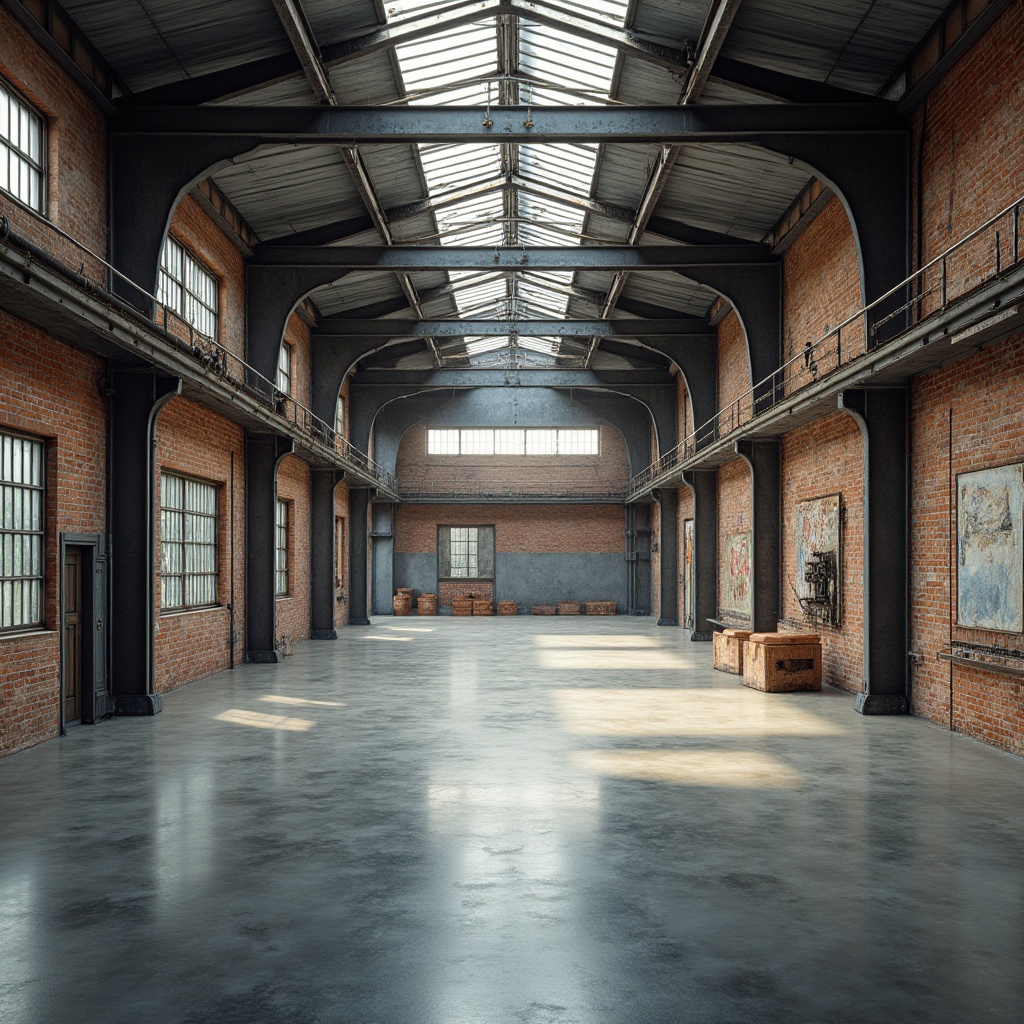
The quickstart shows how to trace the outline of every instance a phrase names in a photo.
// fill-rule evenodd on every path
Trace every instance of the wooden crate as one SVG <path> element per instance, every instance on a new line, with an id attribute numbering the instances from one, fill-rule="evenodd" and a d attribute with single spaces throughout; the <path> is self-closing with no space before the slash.
<path id="1" fill-rule="evenodd" d="M 411 596 L 406 594 L 398 593 L 393 599 L 393 614 L 397 616 L 406 616 L 411 614 Z"/>
<path id="2" fill-rule="evenodd" d="M 536 605 L 531 607 L 531 615 L 547 615 L 554 616 L 556 613 L 556 607 L 549 605 Z"/>
<path id="3" fill-rule="evenodd" d="M 556 603 L 557 615 L 579 615 L 581 612 L 581 606 L 579 602 L 565 601 Z"/>
<path id="4" fill-rule="evenodd" d="M 585 614 L 590 615 L 617 615 L 617 603 L 613 601 L 588 601 L 584 603 Z"/>
<path id="5" fill-rule="evenodd" d="M 430 616 L 437 615 L 438 611 L 438 598 L 436 594 L 423 594 L 417 600 L 417 611 L 420 616 Z"/>
<path id="6" fill-rule="evenodd" d="M 752 634 L 745 647 L 743 666 L 743 685 L 766 692 L 820 691 L 822 687 L 821 642 L 789 642 L 789 638 L 777 641 L 778 634 Z M 806 641 L 806 636 L 794 637 Z M 759 641 L 758 637 L 772 638 Z"/>
<path id="7" fill-rule="evenodd" d="M 729 628 L 723 631 L 715 632 L 713 638 L 713 667 L 717 670 L 742 676 L 745 643 L 752 631 Z"/>
<path id="8" fill-rule="evenodd" d="M 517 602 L 509 600 L 498 602 L 498 616 L 514 616 L 519 614 L 519 611 Z"/>
<path id="9" fill-rule="evenodd" d="M 493 603 L 489 600 L 484 600 L 474 599 L 472 602 L 472 614 L 475 616 L 491 616 L 494 614 Z"/>
<path id="10" fill-rule="evenodd" d="M 472 616 L 474 601 L 470 599 L 455 598 L 452 603 L 452 614 L 455 616 Z"/>

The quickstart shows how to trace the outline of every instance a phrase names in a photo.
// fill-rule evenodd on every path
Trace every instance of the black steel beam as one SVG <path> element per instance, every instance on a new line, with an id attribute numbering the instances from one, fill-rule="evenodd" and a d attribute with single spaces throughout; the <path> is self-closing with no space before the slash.
<path id="1" fill-rule="evenodd" d="M 887 101 L 870 96 L 812 80 L 790 75 L 719 55 L 714 64 L 710 79 L 755 96 L 783 99 L 792 103 L 819 104 L 872 103 L 883 104 Z"/>
<path id="2" fill-rule="evenodd" d="M 706 321 L 625 319 L 621 320 L 437 320 L 422 321 L 390 319 L 373 319 L 321 318 L 315 330 L 314 337 L 381 337 L 385 338 L 426 337 L 502 336 L 512 334 L 527 337 L 589 337 L 614 338 L 664 337 L 716 335 Z"/>
<path id="3" fill-rule="evenodd" d="M 367 215 L 334 222 L 269 240 L 263 243 L 281 246 L 315 246 L 328 245 L 370 231 L 376 230 L 376 224 L 372 217 Z"/>
<path id="4" fill-rule="evenodd" d="M 674 487 L 658 490 L 655 495 L 659 510 L 660 601 L 660 611 L 657 626 L 670 626 L 675 627 L 679 625 L 678 608 L 678 585 L 679 569 L 678 546 L 678 490 Z"/>
<path id="5" fill-rule="evenodd" d="M 652 216 L 648 220 L 643 231 L 689 245 L 705 246 L 714 245 L 731 245 L 744 244 L 744 240 L 718 232 L 693 226 L 664 217 Z"/>
<path id="6" fill-rule="evenodd" d="M 349 487 L 349 625 L 369 625 L 367 596 L 368 586 L 368 517 L 370 493 L 368 489 Z"/>
<path id="7" fill-rule="evenodd" d="M 667 388 L 674 387 L 676 378 L 671 374 L 658 371 L 606 371 L 562 369 L 525 369 L 515 370 L 496 369 L 418 370 L 373 371 L 355 374 L 352 384 L 365 387 L 415 388 L 541 387 L 562 388 L 614 388 L 618 390 L 628 387 Z M 354 436 L 353 443 L 359 444 Z"/>
<path id="8" fill-rule="evenodd" d="M 379 366 L 386 366 L 406 357 L 429 351 L 429 345 L 423 340 L 418 339 L 413 341 L 388 345 L 383 347 L 378 346 L 357 361 L 360 368 L 369 368 Z"/>
<path id="9" fill-rule="evenodd" d="M 778 265 L 767 245 L 739 244 L 703 246 L 582 246 L 517 248 L 511 247 L 396 246 L 260 247 L 249 261 L 248 267 L 301 268 L 333 268 L 340 271 L 359 270 L 409 271 L 438 270 L 515 270 L 678 271 L 709 266 Z"/>
<path id="10" fill-rule="evenodd" d="M 765 133 L 791 133 L 830 136 L 884 132 L 906 133 L 908 124 L 892 104 L 867 102 L 858 104 L 713 104 L 688 106 L 531 107 L 521 106 L 489 108 L 432 106 L 392 107 L 242 106 L 128 106 L 109 122 L 112 135 L 237 139 L 247 150 L 263 143 L 320 144 L 395 143 L 592 143 L 596 141 L 667 144 L 757 141 Z"/>
<path id="11" fill-rule="evenodd" d="M 718 614 L 718 492 L 716 471 L 689 471 L 683 473 L 683 481 L 692 490 L 694 502 L 694 547 L 693 560 L 694 626 L 690 639 L 696 641 L 711 641 L 714 628 L 712 621 Z"/>
<path id="12" fill-rule="evenodd" d="M 736 452 L 749 464 L 751 477 L 751 519 L 752 523 L 751 582 L 751 629 L 756 632 L 776 632 L 781 613 L 782 503 L 781 446 L 777 439 L 768 439 L 742 440 L 735 443 Z"/>
<path id="13" fill-rule="evenodd" d="M 310 591 L 311 639 L 337 639 L 335 621 L 337 580 L 336 575 L 337 567 L 335 497 L 336 487 L 345 474 L 332 467 L 312 467 L 311 475 L 310 541 L 314 554 L 310 566 Z"/>
<path id="14" fill-rule="evenodd" d="M 623 358 L 635 364 L 642 363 L 652 367 L 667 369 L 671 363 L 669 359 L 648 347 L 629 343 L 602 339 L 600 343 L 600 351 Z"/>
<path id="15" fill-rule="evenodd" d="M 627 296 L 620 296 L 616 302 L 614 308 L 630 315 L 647 319 L 654 319 L 677 320 L 682 322 L 693 321 L 706 322 L 705 318 L 658 305 Z"/>

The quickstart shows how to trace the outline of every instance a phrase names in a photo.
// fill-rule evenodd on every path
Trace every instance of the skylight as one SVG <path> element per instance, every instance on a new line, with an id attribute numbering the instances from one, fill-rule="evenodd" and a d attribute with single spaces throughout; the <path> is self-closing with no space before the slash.
<path id="1" fill-rule="evenodd" d="M 408 101 L 418 105 L 567 105 L 608 103 L 616 61 L 616 51 L 551 26 L 530 22 L 524 17 L 503 14 L 442 31 L 395 49 Z M 597 145 L 496 145 L 427 144 L 418 146 L 424 176 L 430 195 L 497 181 L 504 187 L 454 203 L 437 212 L 437 241 L 444 246 L 569 246 L 583 243 L 584 202 L 590 196 L 598 152 Z M 458 317 L 477 319 L 560 319 L 566 315 L 573 279 L 572 272 L 515 272 L 481 281 L 478 274 L 450 273 Z M 547 365 L 556 357 L 575 357 L 574 347 L 556 338 L 467 337 L 461 346 L 441 345 L 442 358 L 488 357 L 507 352 L 509 365 L 527 365 L 538 357 Z M 629 0 L 560 0 L 565 12 L 622 27 Z M 441 11 L 452 5 L 429 0 L 397 0 L 387 6 L 389 22 Z M 526 189 L 537 185 L 545 194 L 539 197 Z M 576 200 L 576 204 L 559 201 L 559 193 Z"/>

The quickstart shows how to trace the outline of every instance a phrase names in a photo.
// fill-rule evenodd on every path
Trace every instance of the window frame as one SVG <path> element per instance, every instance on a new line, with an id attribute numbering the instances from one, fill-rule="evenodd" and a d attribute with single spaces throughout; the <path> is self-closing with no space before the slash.
<path id="1" fill-rule="evenodd" d="M 599 427 L 427 427 L 426 454 L 431 457 L 464 456 L 482 458 L 600 458 L 602 454 L 601 431 Z M 568 450 L 584 446 L 589 440 L 593 441 L 593 451 Z"/>
<path id="2" fill-rule="evenodd" d="M 280 393 L 287 397 L 293 397 L 294 375 L 294 357 L 293 346 L 286 341 L 282 341 L 279 351 L 278 360 L 275 376 L 275 386 Z M 285 361 L 287 366 L 282 366 Z"/>
<path id="3" fill-rule="evenodd" d="M 49 203 L 48 155 L 50 132 L 49 119 L 8 80 L 0 75 L 0 103 L 7 101 L 9 125 L 12 108 L 20 115 L 21 109 L 38 124 L 40 153 L 38 160 L 30 153 L 14 142 L 9 129 L 7 135 L 0 135 L 0 148 L 5 149 L 8 169 L 8 186 L 11 186 L 11 159 L 23 159 L 38 179 L 39 204 L 35 205 L 10 187 L 4 188 L 0 187 L 0 191 L 27 209 L 44 217 L 48 217 Z"/>
<path id="4" fill-rule="evenodd" d="M 159 608 L 160 614 L 172 614 L 220 607 L 220 569 L 221 547 L 219 534 L 221 523 L 221 485 L 217 482 L 181 473 L 171 469 L 160 469 L 160 572 L 161 586 Z M 208 488 L 212 493 L 214 512 L 210 513 L 186 508 L 187 484 Z M 212 551 L 213 571 L 197 571 L 188 569 L 189 545 Z M 212 581 L 212 600 L 189 602 L 189 577 L 202 577 Z M 187 523 L 188 518 L 212 522 L 212 541 L 189 541 Z M 164 570 L 164 547 L 175 543 L 181 547 L 181 572 L 168 572 Z M 166 505 L 168 493 L 167 478 L 182 481 L 182 507 Z M 165 578 L 181 578 L 181 604 L 167 604 Z M 177 514 L 181 516 L 180 540 L 168 540 L 164 516 L 168 514 Z"/>
<path id="5" fill-rule="evenodd" d="M 450 582 L 463 583 L 475 581 L 494 582 L 496 571 L 496 528 L 494 524 L 485 524 L 464 523 L 460 524 L 437 524 L 437 572 L 439 582 Z M 452 566 L 451 549 L 453 540 L 452 532 L 458 530 L 475 531 L 477 575 L 455 575 L 451 573 Z M 480 573 L 481 562 L 485 567 L 490 561 L 490 573 Z M 448 573 L 443 573 L 445 552 L 447 550 L 447 563 Z M 447 542 L 441 539 L 447 534 Z"/>
<path id="6" fill-rule="evenodd" d="M 340 437 L 344 437 L 347 435 L 345 415 L 345 398 L 340 392 L 336 399 L 335 418 L 334 428 L 336 434 Z"/>
<path id="7" fill-rule="evenodd" d="M 275 598 L 286 598 L 291 596 L 291 554 L 290 547 L 292 519 L 292 501 L 277 496 L 275 508 L 275 541 L 274 552 Z M 283 580 L 284 589 L 281 589 Z"/>
<path id="8" fill-rule="evenodd" d="M 220 328 L 220 278 L 194 251 L 179 238 L 169 233 L 165 236 L 161 251 L 158 271 L 157 298 L 160 305 L 171 311 L 201 336 L 216 342 Z M 190 269 L 208 279 L 214 304 L 210 306 L 203 297 L 188 285 Z M 190 317 L 188 311 L 190 302 L 205 311 L 212 322 L 212 334 L 206 331 Z M 180 251 L 181 265 L 180 278 L 175 275 L 167 260 L 172 247 L 176 247 Z M 180 294 L 180 303 L 174 302 L 170 287 L 164 283 L 166 278 Z"/>
<path id="9" fill-rule="evenodd" d="M 0 637 L 45 629 L 46 616 L 46 562 L 47 554 L 46 533 L 47 527 L 46 504 L 47 447 L 45 439 L 6 429 L 0 429 L 0 574 L 0 630 Z M 39 483 L 18 481 L 6 477 L 3 454 L 5 439 L 29 444 L 38 449 L 38 463 L 32 458 L 33 469 L 37 464 Z M 6 493 L 8 488 L 25 493 L 38 494 L 38 530 L 6 526 Z M 20 583 L 21 607 L 24 608 L 26 583 L 30 594 L 30 607 L 34 598 L 37 616 L 4 626 L 3 598 L 10 583 L 12 621 L 13 617 L 15 587 Z M 18 575 L 6 575 L 6 564 L 9 556 L 13 562 L 15 545 L 20 538 L 22 561 L 25 556 L 25 538 L 30 538 L 30 564 L 38 566 L 38 572 Z M 12 497 L 11 505 L 12 515 L 18 506 L 24 515 L 25 504 L 23 496 L 20 502 Z M 30 501 L 29 516 L 32 507 L 37 501 Z M 37 538 L 36 544 L 32 544 L 31 538 Z M 12 538 L 10 545 L 6 542 L 8 537 Z"/>

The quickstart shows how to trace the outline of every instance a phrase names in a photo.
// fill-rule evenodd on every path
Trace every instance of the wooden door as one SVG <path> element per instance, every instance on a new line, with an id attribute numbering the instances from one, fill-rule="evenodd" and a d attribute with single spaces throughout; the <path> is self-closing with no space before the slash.
<path id="1" fill-rule="evenodd" d="M 80 721 L 82 715 L 83 622 L 82 552 L 80 548 L 66 548 L 63 581 L 64 647 L 63 691 L 64 695 L 64 722 Z"/>

